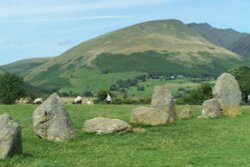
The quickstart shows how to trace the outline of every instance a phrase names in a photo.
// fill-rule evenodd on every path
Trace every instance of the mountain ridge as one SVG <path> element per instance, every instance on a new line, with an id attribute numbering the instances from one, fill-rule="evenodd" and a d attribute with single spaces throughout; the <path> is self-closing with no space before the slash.
<path id="1" fill-rule="evenodd" d="M 29 69 L 22 69 L 20 74 L 24 75 L 24 79 L 33 85 L 51 89 L 68 90 L 77 87 L 82 91 L 89 88 L 82 88 L 80 83 L 84 83 L 89 80 L 98 82 L 102 79 L 107 79 L 109 75 L 113 77 L 117 74 L 126 73 L 148 73 L 152 72 L 171 73 L 202 74 L 206 74 L 217 75 L 222 72 L 226 71 L 230 68 L 243 63 L 239 55 L 224 48 L 213 44 L 199 33 L 190 28 L 185 24 L 178 20 L 170 19 L 172 20 L 160 20 L 141 23 L 127 27 L 105 34 L 84 42 L 66 51 L 60 55 L 37 64 Z M 91 78 L 91 73 L 94 73 L 99 77 Z M 107 81 L 111 85 L 114 81 Z M 20 64 L 15 69 L 21 68 Z"/>
<path id="2" fill-rule="evenodd" d="M 215 45 L 223 47 L 235 53 L 240 55 L 244 58 L 249 58 L 250 56 L 250 34 L 246 33 L 242 33 L 235 30 L 231 28 L 225 29 L 216 28 L 206 23 L 198 23 L 200 24 L 194 23 L 187 24 L 187 26 L 192 29 L 198 33 L 206 39 Z"/>

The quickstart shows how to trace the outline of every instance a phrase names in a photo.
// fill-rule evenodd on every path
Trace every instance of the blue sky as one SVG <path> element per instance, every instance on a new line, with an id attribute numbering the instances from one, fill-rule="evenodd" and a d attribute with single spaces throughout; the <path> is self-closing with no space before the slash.
<path id="1" fill-rule="evenodd" d="M 47 57 L 59 55 L 68 49 L 82 42 L 107 32 L 145 21 L 163 19 L 178 19 L 186 23 L 196 22 L 197 23 L 202 23 L 206 22 L 215 27 L 222 28 L 232 28 L 238 31 L 250 33 L 250 13 L 248 12 L 250 8 L 250 1 L 246 0 L 154 0 L 64 0 L 14 0 L 8 1 L 0 0 L 0 65 L 9 63 L 21 59 L 35 57 Z"/>

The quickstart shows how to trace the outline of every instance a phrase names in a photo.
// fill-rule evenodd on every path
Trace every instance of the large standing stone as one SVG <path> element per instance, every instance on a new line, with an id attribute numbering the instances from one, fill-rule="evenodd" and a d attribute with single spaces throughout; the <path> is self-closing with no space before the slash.
<path id="1" fill-rule="evenodd" d="M 87 120 L 85 121 L 83 126 L 83 130 L 89 133 L 104 134 L 114 133 L 123 134 L 127 132 L 132 130 L 131 126 L 126 122 L 122 120 L 116 119 L 105 118 L 101 117 L 98 117 L 93 119 Z"/>
<path id="2" fill-rule="evenodd" d="M 0 116 L 0 159 L 4 159 L 8 157 L 10 157 L 16 154 L 21 154 L 22 152 L 21 132 L 21 130 L 18 124 L 13 121 L 12 120 L 9 114 L 8 115 L 7 113 Z"/>
<path id="3" fill-rule="evenodd" d="M 42 104 L 34 111 L 32 120 L 33 122 L 33 128 L 35 132 L 38 136 L 47 140 L 56 141 L 65 141 L 70 139 L 73 138 L 74 134 L 73 125 L 69 115 L 64 105 L 59 96 L 55 93 L 54 93 Z"/>
<path id="4" fill-rule="evenodd" d="M 165 86 L 156 86 L 154 90 L 154 94 L 152 95 L 151 106 L 157 110 L 159 111 L 163 111 L 169 114 L 169 116 L 173 119 L 177 118 L 176 117 L 176 114 L 174 102 L 172 94 L 169 89 Z"/>
<path id="5" fill-rule="evenodd" d="M 144 107 L 140 107 L 133 110 L 131 116 L 131 122 L 137 124 L 145 125 L 149 125 L 153 126 L 162 125 L 167 123 L 171 121 L 167 112 L 161 111 L 151 108 Z"/>
<path id="6" fill-rule="evenodd" d="M 204 117 L 211 118 L 217 118 L 221 116 L 222 114 L 219 102 L 218 103 L 217 99 L 211 99 L 204 101 L 203 104 L 202 116 Z"/>
<path id="7" fill-rule="evenodd" d="M 238 115 L 241 113 L 240 108 L 240 103 L 242 99 L 241 94 L 238 83 L 235 78 L 235 77 L 228 73 L 222 73 L 218 78 L 215 86 L 213 92 L 214 96 L 218 101 L 222 110 L 225 115 L 229 115 L 233 116 Z"/>

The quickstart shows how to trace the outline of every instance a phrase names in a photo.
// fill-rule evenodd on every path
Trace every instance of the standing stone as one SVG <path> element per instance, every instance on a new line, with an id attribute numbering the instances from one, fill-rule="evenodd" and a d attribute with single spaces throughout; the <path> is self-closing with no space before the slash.
<path id="1" fill-rule="evenodd" d="M 33 114 L 32 120 L 33 124 L 33 128 L 35 132 L 38 136 L 47 140 L 56 141 L 56 142 L 65 141 L 70 139 L 73 138 L 74 134 L 73 125 L 70 117 L 64 105 L 59 96 L 55 93 L 54 93 L 42 104 L 38 107 L 36 109 Z"/>
<path id="2" fill-rule="evenodd" d="M 204 117 L 211 118 L 217 118 L 221 116 L 222 114 L 220 107 L 220 105 L 218 101 L 216 100 L 218 99 L 211 99 L 204 101 L 203 104 L 202 116 Z"/>
<path id="3" fill-rule="evenodd" d="M 8 115 L 7 113 L 0 116 L 0 159 L 5 159 L 8 157 L 10 157 L 16 154 L 21 154 L 22 152 L 21 132 L 19 125 L 12 120 L 9 114 Z"/>
<path id="4" fill-rule="evenodd" d="M 152 97 L 151 104 L 152 107 L 159 111 L 163 111 L 169 114 L 169 116 L 173 119 L 177 118 L 176 117 L 176 114 L 174 102 L 172 94 L 169 89 L 165 86 L 156 86 L 154 90 L 154 93 Z"/>
<path id="5" fill-rule="evenodd" d="M 131 127 L 128 123 L 122 120 L 116 119 L 105 118 L 101 117 L 96 117 L 98 118 L 91 119 L 84 122 L 83 130 L 89 133 L 104 134 L 114 133 L 123 134 L 129 131 L 131 131 L 132 128 Z"/>
<path id="6" fill-rule="evenodd" d="M 214 99 L 215 97 L 218 101 L 222 110 L 223 110 L 224 115 L 228 115 L 233 116 L 239 115 L 241 113 L 240 108 L 240 103 L 242 99 L 241 94 L 237 80 L 236 81 L 235 77 L 228 73 L 222 73 L 218 78 L 215 86 L 213 91 Z"/>
<path id="7" fill-rule="evenodd" d="M 165 124 L 171 121 L 169 117 L 169 114 L 163 111 L 159 111 L 155 109 L 151 108 L 144 107 L 140 107 L 133 110 L 131 116 L 131 122 L 136 124 L 147 125 L 156 126 Z"/>
<path id="8" fill-rule="evenodd" d="M 179 115 L 178 118 L 181 119 L 188 119 L 192 117 L 192 113 L 191 109 L 186 107 L 186 109 L 185 107 Z"/>

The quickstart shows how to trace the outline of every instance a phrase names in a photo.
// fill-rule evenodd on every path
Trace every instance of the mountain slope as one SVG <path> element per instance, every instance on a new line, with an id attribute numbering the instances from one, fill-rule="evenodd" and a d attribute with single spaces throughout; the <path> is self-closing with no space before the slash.
<path id="1" fill-rule="evenodd" d="M 97 83 L 103 82 L 106 89 L 117 80 L 135 76 L 144 73 L 163 73 L 174 74 L 178 73 L 187 74 L 208 74 L 215 75 L 227 70 L 234 66 L 242 63 L 240 56 L 224 48 L 216 46 L 210 42 L 198 33 L 189 28 L 183 23 L 177 20 L 161 20 L 159 21 L 152 21 L 138 24 L 112 32 L 103 35 L 82 43 L 76 46 L 57 57 L 48 60 L 31 69 L 28 73 L 23 71 L 25 74 L 25 80 L 36 86 L 52 90 L 63 90 L 82 91 L 91 89 Z M 101 89 L 101 86 L 95 86 Z M 87 83 L 92 83 L 92 85 Z"/>
<path id="2" fill-rule="evenodd" d="M 0 75 L 2 75 L 6 73 L 3 69 L 0 69 Z"/>
<path id="3" fill-rule="evenodd" d="M 198 33 L 206 39 L 215 45 L 223 47 L 230 50 L 231 51 L 240 55 L 244 58 L 249 58 L 250 56 L 250 34 L 245 33 L 241 33 L 236 31 L 232 29 L 221 29 L 215 28 L 206 23 L 200 24 L 192 23 L 186 25 L 191 28 L 193 30 Z"/>
<path id="4" fill-rule="evenodd" d="M 161 21 L 153 21 L 139 24 L 132 26 L 106 34 L 83 43 L 67 51 L 61 55 L 38 68 L 42 71 L 49 68 L 55 65 L 60 65 L 61 70 L 74 66 L 75 67 L 90 66 L 94 65 L 90 62 L 103 53 L 119 54 L 128 55 L 132 53 L 139 53 L 152 50 L 156 52 L 163 53 L 167 52 L 169 53 L 178 52 L 179 54 L 174 58 L 179 60 L 177 61 L 185 62 L 184 65 L 188 65 L 187 61 L 188 59 L 190 64 L 191 62 L 189 54 L 196 54 L 201 51 L 210 53 L 215 54 L 225 55 L 236 58 L 237 55 L 223 48 L 217 47 L 212 44 L 198 34 L 186 27 L 186 25 L 181 22 L 177 20 L 165 20 Z"/>
<path id="5" fill-rule="evenodd" d="M 230 46 L 229 50 L 230 50 L 241 55 L 245 58 L 250 58 L 250 35 L 246 35 L 248 36 L 245 36 L 236 41 L 233 45 Z"/>
<path id="6" fill-rule="evenodd" d="M 0 68 L 2 68 L 9 72 L 14 73 L 19 73 L 23 75 L 27 75 L 32 69 L 37 67 L 45 63 L 51 59 L 53 58 L 29 58 L 31 59 L 26 59 L 22 60 L 12 63 L 5 65 Z"/>

